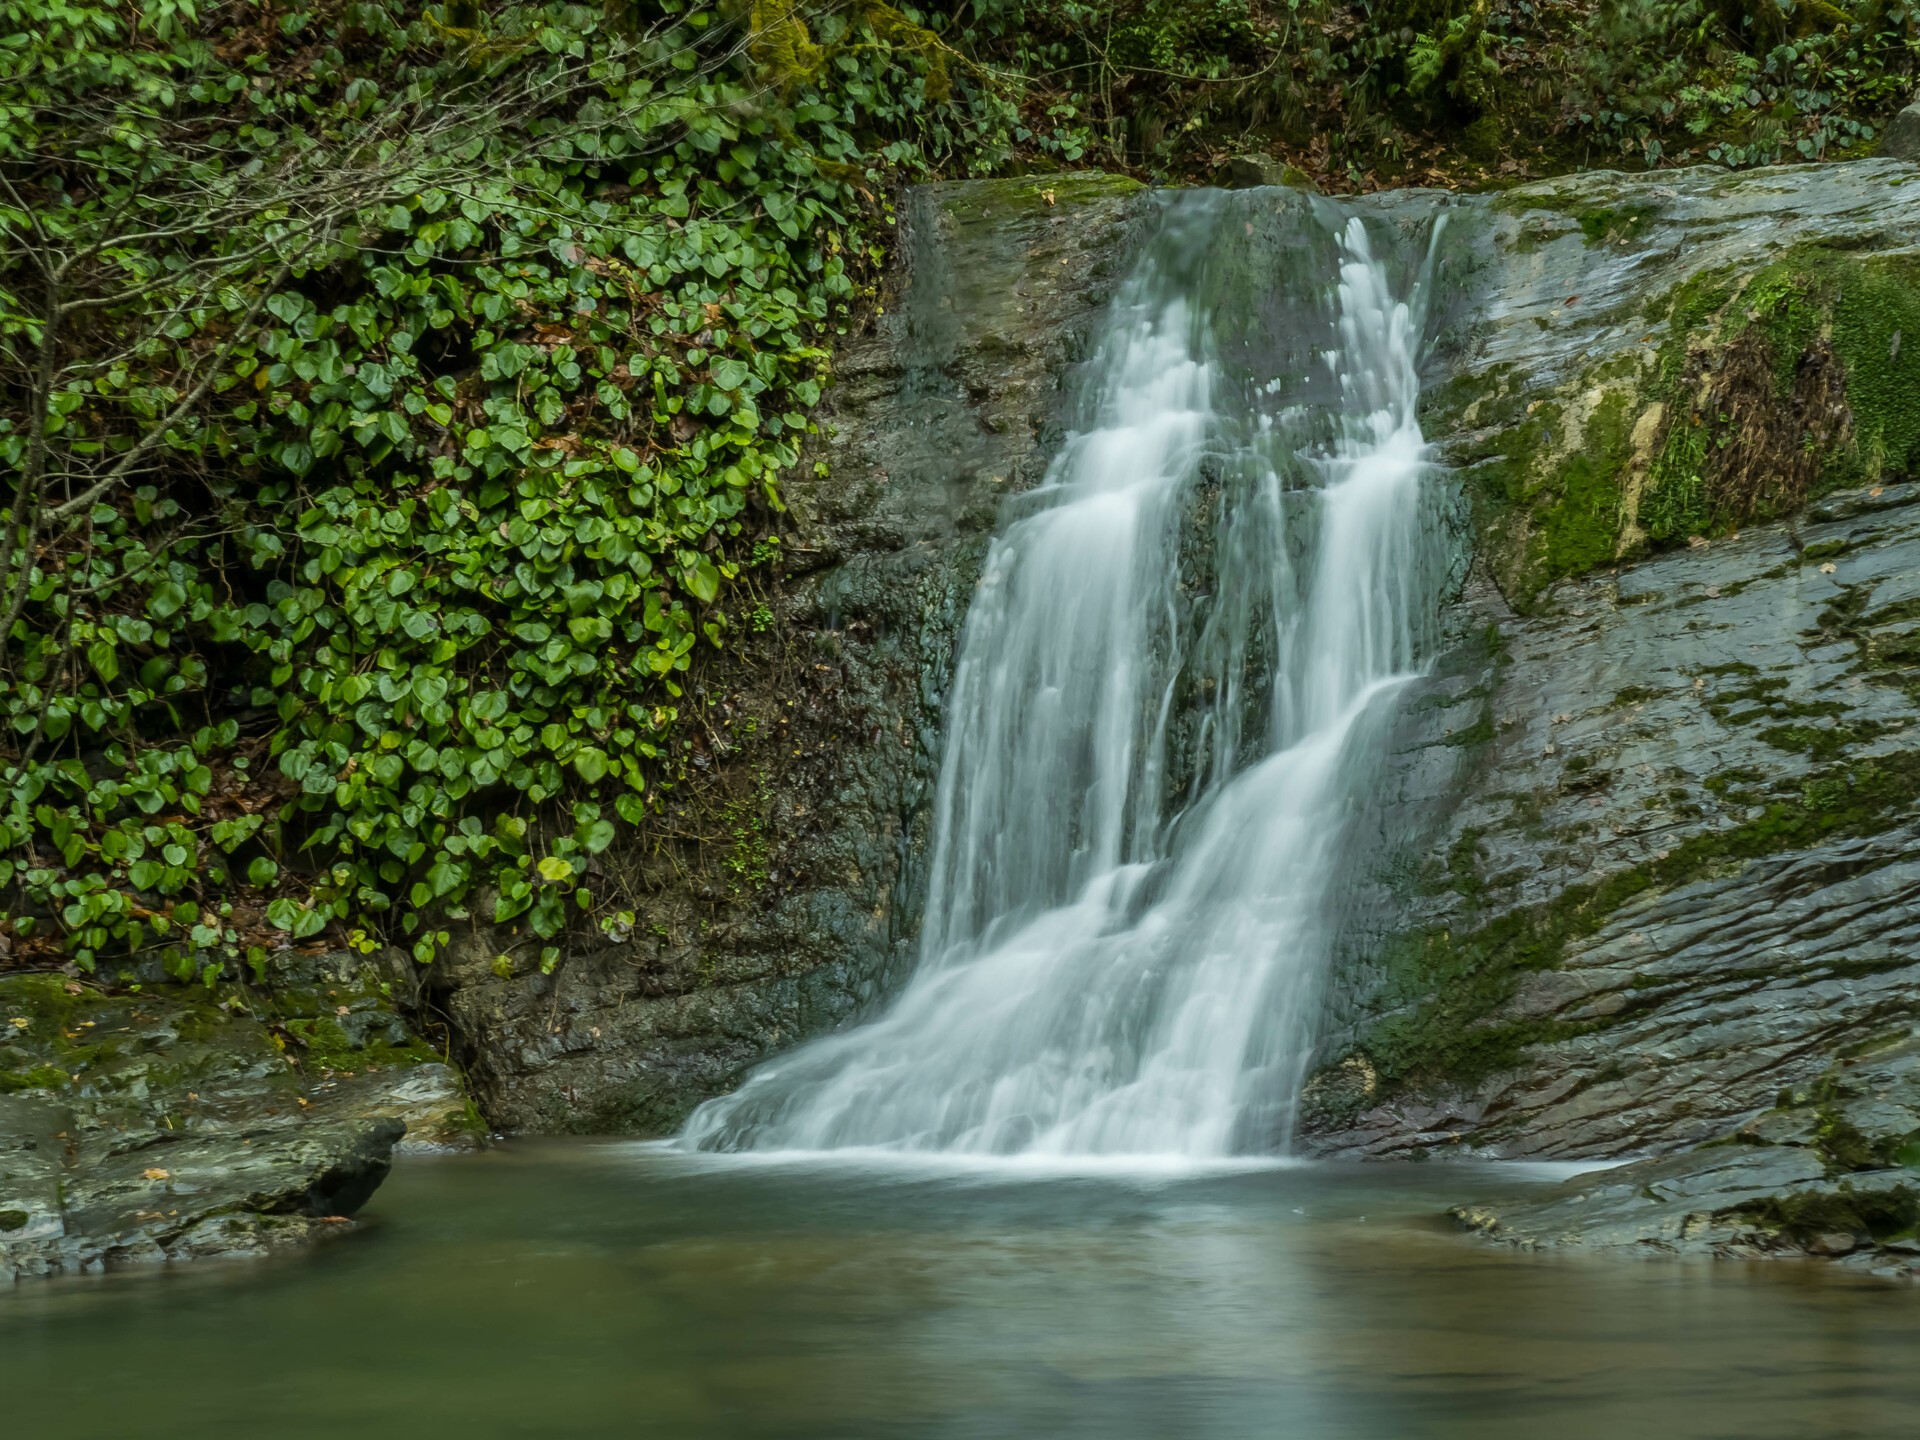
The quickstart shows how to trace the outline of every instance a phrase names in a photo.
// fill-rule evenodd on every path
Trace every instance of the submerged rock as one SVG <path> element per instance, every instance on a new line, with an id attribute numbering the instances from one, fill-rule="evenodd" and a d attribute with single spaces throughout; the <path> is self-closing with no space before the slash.
<path id="1" fill-rule="evenodd" d="M 0 1283 L 23 1277 L 216 1256 L 256 1256 L 348 1232 L 354 1215 L 387 1175 L 395 1147 L 416 1118 L 431 1141 L 473 1136 L 469 1107 L 447 1067 L 429 1062 L 342 1074 L 289 1061 L 285 1023 L 265 1004 L 257 1015 L 238 995 L 222 1006 L 207 994 L 168 985 L 113 996 L 55 974 L 0 978 Z"/>

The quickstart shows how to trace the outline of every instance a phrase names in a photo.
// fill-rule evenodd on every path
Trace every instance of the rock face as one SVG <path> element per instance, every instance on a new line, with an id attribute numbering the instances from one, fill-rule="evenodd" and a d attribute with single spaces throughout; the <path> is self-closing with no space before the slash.
<path id="1" fill-rule="evenodd" d="M 350 987 L 358 963 L 337 957 L 290 957 L 285 967 L 310 977 L 329 1006 L 326 1025 L 363 1034 L 330 1054 L 343 1068 L 323 1067 L 310 1048 L 304 1071 L 287 1058 L 303 1051 L 302 1036 L 274 1006 L 301 1008 L 295 984 L 253 1013 L 240 998 L 220 1007 L 208 995 L 168 985 L 111 997 L 55 974 L 0 979 L 0 1285 L 23 1277 L 215 1256 L 257 1256 L 351 1231 L 350 1218 L 386 1176 L 396 1143 L 417 1122 L 422 1144 L 473 1143 L 471 1113 L 457 1080 L 443 1064 L 397 1062 L 411 1041 L 371 1037 L 398 1022 L 392 1008 L 376 1009 Z"/>
<path id="2" fill-rule="evenodd" d="M 1902 479 L 1920 456 L 1920 367 L 1902 343 L 1920 222 L 1920 177 L 1908 166 L 1875 161 L 1746 175 L 1589 176 L 1511 191 L 1478 217 L 1487 261 L 1476 281 L 1478 325 L 1440 361 L 1428 424 L 1476 508 L 1479 577 L 1454 615 L 1462 641 L 1409 706 L 1371 828 L 1373 860 L 1354 888 L 1309 1135 L 1327 1153 L 1389 1155 L 1458 1147 L 1514 1156 L 1595 1157 L 1667 1152 L 1715 1137 L 1822 1072 L 1840 1048 L 1909 1029 L 1920 1016 L 1912 844 L 1920 789 L 1913 624 L 1920 615 L 1920 495 Z"/>
<path id="3" fill-rule="evenodd" d="M 1920 161 L 1920 102 L 1904 108 L 1891 120 L 1883 132 L 1879 149 L 1882 156 L 1907 161 Z"/>
<path id="4" fill-rule="evenodd" d="M 1377 923 L 1349 926 L 1348 1028 L 1328 1041 L 1341 1060 L 1322 1087 L 1316 1143 L 1338 1153 L 1391 1154 L 1454 1144 L 1511 1155 L 1578 1158 L 1665 1151 L 1711 1138 L 1821 1072 L 1836 1049 L 1911 1026 L 1920 1016 L 1920 894 L 1916 675 L 1906 652 L 1920 573 L 1920 489 L 1902 483 L 1831 498 L 1795 524 L 1768 526 L 1551 591 L 1540 614 L 1495 621 L 1498 647 L 1481 668 L 1451 679 L 1453 707 L 1426 711 L 1479 726 L 1479 744 L 1454 748 L 1451 766 L 1427 766 L 1429 848 L 1413 883 L 1370 891 Z M 1437 827 L 1429 817 L 1449 792 L 1458 799 Z M 1407 736 L 1415 754 L 1451 737 Z"/>
<path id="5" fill-rule="evenodd" d="M 453 953 L 433 967 L 425 1004 L 448 1024 L 491 1121 L 507 1130 L 664 1132 L 766 1055 L 854 1016 L 897 977 L 915 938 L 941 700 L 956 638 L 1001 499 L 1036 482 L 1057 442 L 1061 386 L 1123 270 L 1139 186 L 1110 176 L 1069 176 L 920 187 L 903 213 L 902 272 L 879 314 L 839 349 L 818 442 L 785 492 L 798 536 L 757 620 L 762 637 L 723 663 L 705 686 L 718 700 L 693 764 L 709 778 L 682 789 L 641 852 L 607 857 L 633 897 L 633 920 L 543 974 L 535 955 L 482 928 L 457 939 Z"/>
<path id="6" fill-rule="evenodd" d="M 1356 203 L 1378 222 L 1417 236 L 1444 209 L 1446 243 L 1424 419 L 1459 488 L 1473 575 L 1449 613 L 1453 643 L 1403 705 L 1370 810 L 1355 817 L 1324 1036 L 1303 1139 L 1321 1153 L 1386 1156 L 1451 1151 L 1571 1158 L 1674 1153 L 1730 1132 L 1827 1072 L 1842 1051 L 1909 1035 L 1920 1018 L 1913 847 L 1920 794 L 1920 494 L 1907 480 L 1920 456 L 1920 170 L 1880 159 L 1748 173 L 1588 174 L 1474 199 L 1411 191 Z M 1056 443 L 1063 382 L 1124 268 L 1144 200 L 1102 176 L 924 188 L 905 212 L 907 268 L 875 323 L 843 347 L 814 472 L 791 487 L 799 537 L 766 604 L 763 642 L 733 657 L 695 764 L 710 770 L 641 853 L 610 859 L 635 896 L 633 920 L 544 973 L 533 956 L 478 928 L 431 974 L 423 1005 L 444 1018 L 492 1119 L 509 1129 L 663 1132 L 765 1055 L 857 1016 L 897 981 L 912 954 L 946 670 L 999 498 L 1035 481 Z M 1247 275 L 1286 265 L 1285 229 L 1249 213 L 1230 230 Z M 1281 211 L 1325 203 L 1275 189 L 1236 200 Z"/>
<path id="7" fill-rule="evenodd" d="M 1678 1155 L 1579 1176 L 1541 1200 L 1456 1208 L 1454 1219 L 1492 1240 L 1529 1249 L 1583 1249 L 1650 1254 L 1694 1254 L 1728 1258 L 1845 1257 L 1847 1263 L 1893 1280 L 1920 1277 L 1920 1043 L 1910 1038 L 1836 1062 L 1809 1087 L 1782 1097 L 1785 1103 L 1749 1121 L 1723 1141 Z"/>

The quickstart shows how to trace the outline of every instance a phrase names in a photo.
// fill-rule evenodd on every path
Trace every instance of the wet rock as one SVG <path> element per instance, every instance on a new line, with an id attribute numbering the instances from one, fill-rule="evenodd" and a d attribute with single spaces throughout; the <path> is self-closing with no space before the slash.
<path id="1" fill-rule="evenodd" d="M 1920 1250 L 1920 1037 L 1905 1035 L 1833 1064 L 1810 1086 L 1716 1142 L 1679 1154 L 1574 1177 L 1543 1198 L 1456 1208 L 1455 1220 L 1491 1240 L 1531 1249 L 1579 1248 L 1746 1258 L 1799 1257 L 1843 1258 L 1885 1278 L 1910 1278 Z"/>
<path id="2" fill-rule="evenodd" d="M 1486 252 L 1457 342 L 1436 355 L 1429 426 L 1476 505 L 1477 577 L 1454 612 L 1455 648 L 1405 707 L 1367 831 L 1372 848 L 1341 898 L 1342 942 L 1322 1056 L 1329 1068 L 1362 1056 L 1378 1078 L 1368 1098 L 1316 1081 L 1305 1126 L 1308 1142 L 1331 1154 L 1387 1155 L 1451 1151 L 1565 1158 L 1665 1155 L 1723 1134 L 1820 1075 L 1843 1050 L 1920 1022 L 1920 873 L 1912 859 L 1920 832 L 1920 647 L 1911 648 L 1920 598 L 1920 499 L 1898 434 L 1880 473 L 1821 497 L 1796 516 L 1658 542 L 1632 527 L 1678 472 L 1653 465 L 1673 419 L 1653 411 L 1659 379 L 1716 360 L 1718 340 L 1684 329 L 1686 286 L 1802 285 L 1795 256 L 1847 255 L 1846 266 L 1901 265 L 1920 241 L 1920 191 L 1908 166 L 1880 160 L 1762 172 L 1567 177 L 1500 197 L 1477 232 Z M 1914 377 L 1881 358 L 1857 372 L 1893 392 Z M 1920 414 L 1919 390 L 1906 402 L 1859 416 Z M 1600 526 L 1572 552 L 1576 511 Z"/>
<path id="3" fill-rule="evenodd" d="M 1244 155 L 1231 158 L 1221 169 L 1217 183 L 1226 189 L 1244 189 L 1282 186 L 1311 188 L 1310 178 L 1296 167 L 1265 155 Z"/>
<path id="4" fill-rule="evenodd" d="M 203 992 L 171 987 L 109 995 L 56 974 L 0 978 L 0 1281 L 119 1265 L 271 1253 L 352 1230 L 351 1218 L 384 1178 L 409 1116 L 440 1114 L 451 1077 L 435 1065 L 346 1080 L 310 1078 L 288 1054 L 286 1040 L 233 995 L 225 1007 Z"/>
<path id="5" fill-rule="evenodd" d="M 1363 1055 L 1379 1076 L 1376 1104 L 1318 1109 L 1309 1127 L 1328 1151 L 1382 1155 L 1456 1144 L 1505 1155 L 1574 1158 L 1668 1151 L 1714 1137 L 1821 1073 L 1840 1049 L 1920 1020 L 1920 813 L 1920 717 L 1910 670 L 1891 660 L 1920 561 L 1920 494 L 1891 484 L 1851 519 L 1852 495 L 1806 518 L 1555 589 L 1540 614 L 1497 617 L 1501 649 L 1479 678 L 1486 734 L 1469 757 L 1405 721 L 1402 770 L 1423 755 L 1447 755 L 1417 786 L 1389 784 L 1380 833 L 1420 834 L 1424 853 L 1361 888 L 1347 935 L 1331 1061 Z M 1834 560 L 1810 560 L 1805 551 L 1831 545 Z"/>

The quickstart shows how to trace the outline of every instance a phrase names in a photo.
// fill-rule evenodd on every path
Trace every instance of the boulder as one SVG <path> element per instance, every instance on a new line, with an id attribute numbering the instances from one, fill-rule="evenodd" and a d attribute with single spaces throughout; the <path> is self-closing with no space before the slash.
<path id="1" fill-rule="evenodd" d="M 1880 155 L 1899 160 L 1920 161 L 1920 101 L 1903 108 L 1889 121 L 1882 133 L 1879 148 Z"/>

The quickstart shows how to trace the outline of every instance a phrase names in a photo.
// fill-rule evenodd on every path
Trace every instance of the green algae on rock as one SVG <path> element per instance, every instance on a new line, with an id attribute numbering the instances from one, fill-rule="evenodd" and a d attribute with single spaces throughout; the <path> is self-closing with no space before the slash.
<path id="1" fill-rule="evenodd" d="M 1493 249 L 1480 286 L 1490 303 L 1475 356 L 1441 377 L 1428 399 L 1429 431 L 1443 438 L 1475 502 L 1484 560 L 1509 602 L 1524 611 L 1553 581 L 1784 515 L 1827 492 L 1907 474 L 1920 451 L 1920 358 L 1907 339 L 1920 323 L 1920 196 L 1911 195 L 1908 166 L 1877 161 L 1736 176 L 1705 169 L 1649 176 L 1585 175 L 1516 188 L 1494 200 L 1488 220 Z"/>

